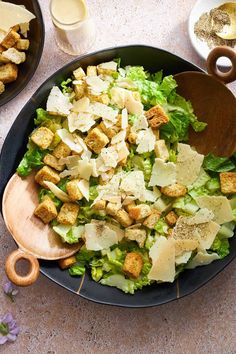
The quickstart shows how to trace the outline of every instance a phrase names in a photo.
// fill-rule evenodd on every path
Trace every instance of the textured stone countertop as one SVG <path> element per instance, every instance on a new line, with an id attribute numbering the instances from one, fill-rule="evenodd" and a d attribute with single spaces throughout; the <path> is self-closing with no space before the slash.
<path id="1" fill-rule="evenodd" d="M 101 353 L 106 354 L 130 353 L 203 354 L 217 354 L 236 353 L 236 307 L 235 303 L 236 283 L 236 263 L 234 260 L 223 272 L 205 286 L 190 296 L 157 308 L 134 310 L 98 305 L 84 300 L 66 291 L 46 278 L 41 276 L 35 285 L 28 288 L 21 288 L 14 305 L 0 292 L 0 316 L 11 310 L 17 321 L 21 330 L 16 342 L 0 347 L 0 353 L 9 354 L 53 354 Z M 204 67 L 204 64 L 192 48 L 187 33 L 187 21 L 189 13 L 195 1 L 191 0 L 94 0 L 89 2 L 97 24 L 98 36 L 97 41 L 92 50 L 118 45 L 139 43 L 148 44 L 166 49 Z M 73 59 L 59 50 L 55 43 L 48 8 L 49 0 L 40 0 L 46 28 L 46 38 L 43 56 L 33 79 L 23 91 L 11 102 L 0 108 L 0 144 L 2 144 L 7 133 L 16 116 L 35 90 L 56 70 Z M 6 279 L 3 268 L 6 255 L 16 247 L 1 218 L 0 243 L 0 286 Z M 232 89 L 236 94 L 236 85 L 231 85 Z"/>

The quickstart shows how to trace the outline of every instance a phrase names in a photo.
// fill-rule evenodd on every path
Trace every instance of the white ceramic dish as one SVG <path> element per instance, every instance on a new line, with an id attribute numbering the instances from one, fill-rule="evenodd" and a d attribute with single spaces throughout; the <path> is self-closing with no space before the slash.
<path id="1" fill-rule="evenodd" d="M 198 38 L 197 37 L 194 32 L 194 26 L 195 24 L 203 13 L 208 12 L 212 9 L 217 7 L 226 2 L 228 1 L 226 0 L 197 0 L 190 14 L 189 19 L 188 26 L 188 30 L 191 42 L 193 46 L 197 52 L 202 58 L 206 60 L 211 49 L 209 48 L 207 44 Z M 218 60 L 217 64 L 223 67 L 227 67 L 231 66 L 231 64 L 230 60 L 224 57 L 223 57 Z"/>

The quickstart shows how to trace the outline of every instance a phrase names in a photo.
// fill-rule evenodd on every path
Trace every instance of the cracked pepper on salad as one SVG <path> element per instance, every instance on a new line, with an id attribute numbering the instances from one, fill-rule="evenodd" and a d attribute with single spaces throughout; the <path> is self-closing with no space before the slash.
<path id="1" fill-rule="evenodd" d="M 104 285 L 116 287 L 127 293 L 133 294 L 137 290 L 156 282 L 173 282 L 180 272 L 224 258 L 230 251 L 229 238 L 234 235 L 236 216 L 236 156 L 227 158 L 217 157 L 212 154 L 203 156 L 187 143 L 189 126 L 199 133 L 207 124 L 198 121 L 190 103 L 176 93 L 177 84 L 172 76 L 163 76 L 161 71 L 155 74 L 147 73 L 142 66 L 120 67 L 119 59 L 86 68 L 78 67 L 71 78 L 52 88 L 47 100 L 46 107 L 37 109 L 34 130 L 29 138 L 28 149 L 17 169 L 19 176 L 26 176 L 35 171 L 35 180 L 39 185 L 39 203 L 33 213 L 45 223 L 49 224 L 64 242 L 71 244 L 80 242 L 82 246 L 77 254 L 59 262 L 62 269 L 69 269 L 70 276 L 82 276 L 88 268 L 93 280 Z"/>

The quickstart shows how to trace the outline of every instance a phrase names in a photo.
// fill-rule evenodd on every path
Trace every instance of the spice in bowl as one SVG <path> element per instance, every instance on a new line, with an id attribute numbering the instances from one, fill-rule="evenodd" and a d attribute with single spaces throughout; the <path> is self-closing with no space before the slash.
<path id="1" fill-rule="evenodd" d="M 194 26 L 194 32 L 197 37 L 201 40 L 207 43 L 208 47 L 211 48 L 218 46 L 226 45 L 227 46 L 234 47 L 236 43 L 236 40 L 229 40 L 221 38 L 216 34 L 219 33 L 223 30 L 224 26 L 228 25 L 228 27 L 231 23 L 230 17 L 227 13 L 223 11 L 218 8 L 214 8 L 209 12 L 202 14 L 199 19 Z"/>

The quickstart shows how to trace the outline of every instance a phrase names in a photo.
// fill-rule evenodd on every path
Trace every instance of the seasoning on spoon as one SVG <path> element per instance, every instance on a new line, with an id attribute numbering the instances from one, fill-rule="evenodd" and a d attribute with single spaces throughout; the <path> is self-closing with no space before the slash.
<path id="1" fill-rule="evenodd" d="M 199 19 L 195 24 L 194 28 L 194 32 L 198 38 L 207 43 L 208 47 L 211 48 L 218 46 L 226 45 L 227 46 L 232 47 L 236 44 L 236 40 L 227 40 L 220 37 L 216 34 L 221 32 L 226 25 L 230 25 L 231 21 L 228 13 L 223 11 L 218 8 L 213 8 L 209 13 L 205 13 L 201 15 Z"/>

